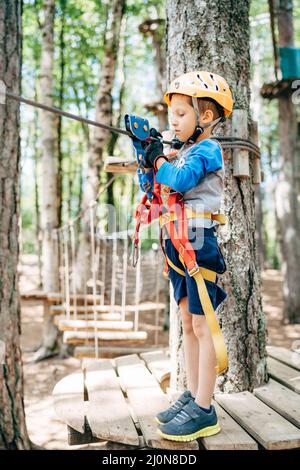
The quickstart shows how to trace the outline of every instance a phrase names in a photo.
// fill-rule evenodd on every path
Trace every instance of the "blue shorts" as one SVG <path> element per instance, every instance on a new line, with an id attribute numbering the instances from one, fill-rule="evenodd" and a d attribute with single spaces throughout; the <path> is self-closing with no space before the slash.
<path id="1" fill-rule="evenodd" d="M 214 227 L 210 228 L 188 228 L 188 235 L 196 254 L 196 259 L 199 266 L 210 269 L 222 275 L 226 270 L 226 265 L 217 240 Z M 186 275 L 182 276 L 169 265 L 169 278 L 172 283 L 175 300 L 179 306 L 180 299 L 188 297 L 189 312 L 193 314 L 204 315 L 199 296 L 196 281 L 190 276 L 180 261 L 178 252 L 168 237 L 165 241 L 165 250 L 167 255 L 174 264 L 179 268 L 185 271 Z M 227 293 L 221 287 L 217 285 L 218 276 L 215 283 L 205 280 L 206 287 L 214 309 L 227 298 Z"/>

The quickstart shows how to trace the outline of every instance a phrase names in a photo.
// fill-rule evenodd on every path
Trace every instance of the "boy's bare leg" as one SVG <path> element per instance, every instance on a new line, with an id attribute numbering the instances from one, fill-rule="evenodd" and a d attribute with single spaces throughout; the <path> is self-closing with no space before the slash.
<path id="1" fill-rule="evenodd" d="M 184 354 L 186 371 L 187 379 L 187 385 L 188 389 L 195 398 L 198 386 L 199 356 L 199 340 L 195 335 L 193 330 L 193 326 L 192 319 L 193 315 L 189 313 L 188 306 L 188 298 L 184 296 L 181 300 L 179 304 L 181 315 L 183 331 L 183 336 Z"/>
<path id="2" fill-rule="evenodd" d="M 215 370 L 216 364 L 216 357 L 212 338 L 206 319 L 204 315 L 192 315 L 193 319 L 193 331 L 199 343 L 199 360 L 198 383 L 198 387 L 195 402 L 200 406 L 206 408 L 210 407 L 214 391 L 216 379 L 216 374 Z"/>

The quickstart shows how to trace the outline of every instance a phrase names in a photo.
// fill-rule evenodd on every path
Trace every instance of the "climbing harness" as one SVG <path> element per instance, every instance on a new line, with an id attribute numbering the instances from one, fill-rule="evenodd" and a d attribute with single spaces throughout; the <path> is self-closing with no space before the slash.
<path id="1" fill-rule="evenodd" d="M 226 372 L 228 362 L 226 348 L 223 336 L 220 328 L 206 287 L 205 280 L 216 282 L 216 273 L 212 270 L 198 266 L 195 252 L 188 238 L 188 228 L 187 221 L 189 218 L 200 217 L 218 221 L 222 225 L 226 223 L 226 216 L 223 214 L 214 214 L 207 212 L 199 213 L 191 210 L 185 207 L 182 194 L 177 192 L 170 192 L 167 202 L 168 211 L 163 202 L 159 189 L 160 185 L 154 181 L 151 203 L 148 199 L 147 193 L 144 195 L 141 202 L 138 206 L 135 213 L 136 223 L 136 228 L 133 238 L 133 242 L 136 254 L 139 246 L 139 232 L 141 224 L 150 224 L 153 220 L 158 219 L 160 224 L 160 244 L 165 257 L 165 265 L 164 274 L 167 275 L 169 265 L 177 271 L 180 275 L 186 276 L 185 271 L 176 267 L 168 257 L 165 252 L 162 241 L 162 227 L 166 227 L 172 243 L 178 252 L 180 261 L 187 271 L 188 275 L 194 278 L 197 286 L 200 301 L 209 327 L 211 332 L 216 354 L 217 362 L 216 372 L 219 374 Z M 178 221 L 178 231 L 175 226 L 175 221 Z M 133 261 L 137 263 L 138 259 Z"/>

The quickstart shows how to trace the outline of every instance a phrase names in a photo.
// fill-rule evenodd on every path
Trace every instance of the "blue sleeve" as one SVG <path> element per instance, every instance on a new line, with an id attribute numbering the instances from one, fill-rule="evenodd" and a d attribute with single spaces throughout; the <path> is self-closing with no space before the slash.
<path id="1" fill-rule="evenodd" d="M 166 162 L 160 167 L 156 174 L 156 181 L 159 183 L 164 184 L 179 192 L 185 192 L 196 186 L 202 178 L 208 174 L 221 168 L 223 164 L 222 159 L 222 153 L 219 144 L 209 139 L 206 139 L 201 142 L 192 148 L 184 165 L 180 169 L 171 164 Z"/>

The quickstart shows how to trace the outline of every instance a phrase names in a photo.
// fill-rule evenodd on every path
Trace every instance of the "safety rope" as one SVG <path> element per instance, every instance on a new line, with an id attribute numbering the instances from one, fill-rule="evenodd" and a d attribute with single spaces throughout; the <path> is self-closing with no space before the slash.
<path id="1" fill-rule="evenodd" d="M 70 319 L 70 291 L 69 270 L 69 260 L 68 243 L 69 239 L 68 235 L 68 231 L 65 231 L 63 234 L 64 247 L 65 271 L 65 286 L 66 306 L 66 317 L 69 322 Z"/>
<path id="2" fill-rule="evenodd" d="M 123 271 L 122 280 L 123 278 L 122 286 L 121 315 L 121 320 L 125 322 L 126 312 L 126 297 L 127 283 L 128 253 L 128 240 L 127 233 L 124 238 L 124 242 L 123 261 Z"/>
<path id="3" fill-rule="evenodd" d="M 95 270 L 96 266 L 95 257 L 95 242 L 94 219 L 94 206 L 91 204 L 89 213 L 90 217 L 90 227 L 91 249 L 91 254 L 92 274 L 92 278 L 93 300 L 93 307 L 94 329 L 94 342 L 95 356 L 97 360 L 99 357 L 99 346 L 98 329 L 98 325 L 97 320 L 98 318 L 97 314 L 96 301 L 96 274 Z"/>
<path id="4" fill-rule="evenodd" d="M 77 320 L 77 296 L 76 285 L 77 281 L 76 264 L 76 253 L 75 238 L 74 223 L 70 224 L 70 232 L 71 248 L 72 262 L 71 260 L 72 272 L 72 290 L 74 314 L 74 319 Z"/>

